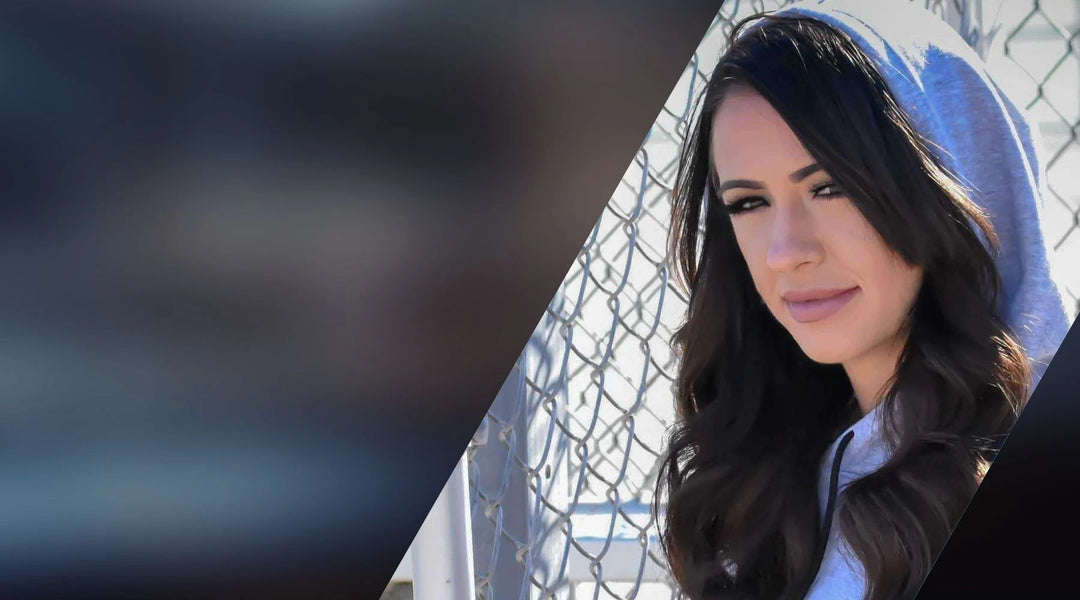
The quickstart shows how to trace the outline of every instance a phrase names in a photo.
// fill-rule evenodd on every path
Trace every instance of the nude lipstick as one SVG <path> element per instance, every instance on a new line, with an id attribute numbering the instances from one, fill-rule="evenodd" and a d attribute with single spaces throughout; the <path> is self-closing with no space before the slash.
<path id="1" fill-rule="evenodd" d="M 860 288 L 854 287 L 845 289 L 819 289 L 791 290 L 781 295 L 791 317 L 799 323 L 810 323 L 826 319 L 840 310 L 859 293 Z"/>

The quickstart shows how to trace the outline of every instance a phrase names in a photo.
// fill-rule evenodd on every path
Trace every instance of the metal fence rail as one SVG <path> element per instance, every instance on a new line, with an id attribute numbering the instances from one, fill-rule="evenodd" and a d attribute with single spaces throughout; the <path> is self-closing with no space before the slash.
<path id="1" fill-rule="evenodd" d="M 679 151 L 694 99 L 723 49 L 723 41 L 735 21 L 753 12 L 781 7 L 789 2 L 728 1 L 710 28 L 585 243 L 466 452 L 471 510 L 471 536 L 476 597 L 488 600 L 606 598 L 622 600 L 676 598 L 660 553 L 649 509 L 664 433 L 673 421 L 672 383 L 677 364 L 668 342 L 684 315 L 687 301 L 671 283 L 666 250 L 671 187 L 676 174 Z M 1054 249 L 1052 262 L 1061 275 L 1076 313 L 1080 300 L 1080 97 L 1080 0 L 1038 1 L 916 0 L 949 22 L 986 58 L 997 81 L 1031 115 L 1045 148 L 1048 193 L 1044 229 Z M 425 566 L 413 564 L 412 573 L 417 576 Z"/>

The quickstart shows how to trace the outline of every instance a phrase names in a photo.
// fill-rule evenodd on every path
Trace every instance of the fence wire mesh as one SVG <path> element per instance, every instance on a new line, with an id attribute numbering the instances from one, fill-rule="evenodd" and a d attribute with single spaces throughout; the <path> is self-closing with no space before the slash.
<path id="1" fill-rule="evenodd" d="M 734 21 L 752 13 L 781 7 L 789 2 L 728 1 L 716 18 L 582 248 L 520 360 L 467 450 L 477 597 L 488 600 L 567 598 L 655 599 L 679 597 L 667 575 L 649 510 L 664 434 L 673 421 L 672 381 L 677 367 L 669 339 L 685 313 L 686 299 L 673 284 L 666 251 L 671 189 L 677 171 L 678 155 L 695 99 L 721 52 Z M 1046 158 L 1047 190 L 1044 227 L 1054 251 L 1052 261 L 1063 280 L 1074 314 L 1080 307 L 1080 72 L 1080 0 L 987 2 L 915 0 L 948 21 L 985 57 L 999 85 L 1027 111 L 1041 135 Z"/>

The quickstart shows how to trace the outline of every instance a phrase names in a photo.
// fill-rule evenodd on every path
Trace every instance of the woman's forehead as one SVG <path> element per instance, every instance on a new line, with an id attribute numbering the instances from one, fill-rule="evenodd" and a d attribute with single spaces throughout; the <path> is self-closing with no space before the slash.
<path id="1" fill-rule="evenodd" d="M 779 114 L 761 95 L 751 89 L 740 87 L 729 91 L 715 113 L 711 124 L 710 151 L 719 177 L 730 176 L 748 177 L 754 174 L 747 171 L 761 172 L 762 177 L 774 170 L 786 173 L 812 162 L 812 158 L 798 138 Z"/>

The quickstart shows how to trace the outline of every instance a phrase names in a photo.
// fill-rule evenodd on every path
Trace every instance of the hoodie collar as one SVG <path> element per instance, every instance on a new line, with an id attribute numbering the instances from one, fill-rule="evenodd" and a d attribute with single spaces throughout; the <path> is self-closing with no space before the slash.
<path id="1" fill-rule="evenodd" d="M 835 466 L 838 471 L 837 493 L 842 492 L 844 488 L 855 480 L 874 472 L 887 462 L 892 453 L 885 440 L 882 423 L 883 403 L 879 404 L 838 435 L 823 455 L 818 480 L 819 504 L 822 518 L 825 518 L 830 492 L 831 471 Z M 844 445 L 843 440 L 850 435 L 851 439 Z"/>

